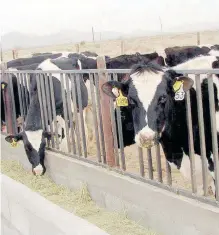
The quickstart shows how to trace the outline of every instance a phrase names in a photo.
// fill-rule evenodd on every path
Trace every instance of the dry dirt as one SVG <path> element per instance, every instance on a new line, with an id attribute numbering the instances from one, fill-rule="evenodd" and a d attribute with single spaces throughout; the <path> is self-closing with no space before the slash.
<path id="1" fill-rule="evenodd" d="M 175 46 L 197 45 L 197 33 L 182 33 L 180 34 L 171 34 L 160 36 L 155 36 L 135 38 L 120 40 L 112 40 L 97 42 L 82 42 L 78 44 L 68 44 L 49 46 L 34 48 L 22 49 L 18 49 L 18 57 L 24 57 L 29 56 L 33 53 L 41 52 L 62 51 L 68 51 L 77 52 L 77 45 L 79 45 L 79 51 L 82 52 L 86 50 L 95 52 L 99 55 L 107 55 L 112 57 L 117 56 L 121 54 L 129 54 L 138 52 L 142 53 L 146 53 L 156 51 L 163 56 L 163 51 L 166 47 Z M 200 44 L 219 44 L 219 31 L 206 31 L 200 33 Z M 3 56 L 5 61 L 12 59 L 12 51 L 11 50 L 4 52 Z M 123 42 L 123 48 L 121 45 Z"/>

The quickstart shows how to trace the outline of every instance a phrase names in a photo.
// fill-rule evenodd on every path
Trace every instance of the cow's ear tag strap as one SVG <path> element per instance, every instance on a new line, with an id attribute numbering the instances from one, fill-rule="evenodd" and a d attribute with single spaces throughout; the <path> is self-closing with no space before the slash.
<path id="1" fill-rule="evenodd" d="M 17 143 L 13 137 L 12 139 L 11 146 L 13 147 L 17 147 Z"/>
<path id="2" fill-rule="evenodd" d="M 185 93 L 183 89 L 183 81 L 176 81 L 173 86 L 173 89 L 175 93 L 175 95 L 174 99 L 177 101 L 179 101 L 184 100 L 185 96 Z"/>
<path id="3" fill-rule="evenodd" d="M 117 91 L 119 92 L 119 95 L 116 99 L 116 103 L 118 107 L 124 107 L 128 106 L 128 101 L 127 97 L 123 96 L 122 91 L 121 90 Z"/>

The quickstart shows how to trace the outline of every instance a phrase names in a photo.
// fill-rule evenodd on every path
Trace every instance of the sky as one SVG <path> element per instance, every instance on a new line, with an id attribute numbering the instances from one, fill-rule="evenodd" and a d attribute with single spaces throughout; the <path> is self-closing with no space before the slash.
<path id="1" fill-rule="evenodd" d="M 136 30 L 160 30 L 160 25 L 159 16 L 162 21 L 163 30 L 167 31 L 172 28 L 180 29 L 180 26 L 187 24 L 195 24 L 203 22 L 219 23 L 219 0 L 132 0 L 45 0 L 1 0 L 0 27 L 0 34 L 1 36 L 12 31 L 42 35 L 48 34 L 64 30 L 90 31 L 93 25 L 95 31 L 113 31 L 125 33 L 129 33 Z"/>

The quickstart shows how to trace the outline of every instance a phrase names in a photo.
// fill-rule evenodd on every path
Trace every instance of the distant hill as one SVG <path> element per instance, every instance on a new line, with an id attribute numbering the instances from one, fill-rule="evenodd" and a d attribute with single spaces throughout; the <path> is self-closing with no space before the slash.
<path id="1" fill-rule="evenodd" d="M 74 43 L 84 41 L 91 41 L 93 40 L 91 32 L 84 32 L 73 30 L 63 30 L 59 32 L 52 34 L 41 36 L 30 34 L 26 34 L 18 32 L 13 32 L 6 34 L 2 36 L 2 42 L 3 50 L 6 50 L 14 48 L 22 48 L 37 47 L 55 45 L 59 44 Z M 120 38 L 123 34 L 116 32 L 106 31 L 101 33 L 97 32 L 95 34 L 95 39 L 96 41 L 103 40 L 116 39 Z"/>

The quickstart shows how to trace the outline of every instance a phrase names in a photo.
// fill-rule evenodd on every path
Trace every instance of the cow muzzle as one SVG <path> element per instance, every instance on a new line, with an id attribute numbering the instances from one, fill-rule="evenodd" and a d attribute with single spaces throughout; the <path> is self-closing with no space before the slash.
<path id="1" fill-rule="evenodd" d="M 143 131 L 138 134 L 137 135 L 135 139 L 136 142 L 140 147 L 145 148 L 150 148 L 157 144 L 158 140 L 157 135 L 155 132 L 150 129 L 149 131 L 145 132 Z"/>
<path id="2" fill-rule="evenodd" d="M 41 164 L 40 164 L 34 168 L 33 169 L 32 171 L 34 175 L 39 176 L 39 175 L 43 175 L 44 171 L 44 170 Z"/>

